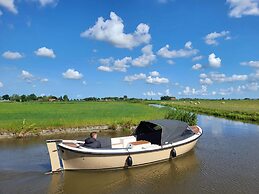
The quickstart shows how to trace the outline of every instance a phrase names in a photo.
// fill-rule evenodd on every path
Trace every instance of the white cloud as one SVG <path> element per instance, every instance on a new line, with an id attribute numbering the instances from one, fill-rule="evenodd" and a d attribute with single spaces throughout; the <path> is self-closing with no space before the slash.
<path id="1" fill-rule="evenodd" d="M 213 84 L 213 81 L 209 78 L 203 78 L 205 79 L 200 79 L 200 84 L 203 85 L 209 85 Z"/>
<path id="2" fill-rule="evenodd" d="M 209 64 L 211 67 L 218 68 L 221 66 L 221 59 L 219 57 L 215 57 L 217 56 L 213 53 L 211 53 L 208 58 Z"/>
<path id="3" fill-rule="evenodd" d="M 167 96 L 171 96 L 170 89 L 166 89 L 165 92 L 166 97 Z"/>
<path id="4" fill-rule="evenodd" d="M 220 88 L 219 92 L 217 92 L 218 94 L 223 96 L 232 94 L 234 91 L 234 87 L 229 87 L 231 88 L 221 89 Z"/>
<path id="5" fill-rule="evenodd" d="M 98 70 L 103 71 L 110 72 L 117 71 L 122 72 L 126 72 L 128 67 L 130 67 L 129 64 L 131 63 L 132 59 L 131 57 L 123 57 L 125 58 L 115 60 L 112 57 L 108 58 L 100 59 L 99 61 L 102 65 L 98 67 Z"/>
<path id="6" fill-rule="evenodd" d="M 142 80 L 146 79 L 146 74 L 142 73 L 138 74 L 136 74 L 128 76 L 125 76 L 124 81 L 130 82 L 138 80 Z"/>
<path id="7" fill-rule="evenodd" d="M 51 6 L 56 6 L 58 4 L 58 0 L 39 0 L 40 5 L 43 7 L 50 5 Z"/>
<path id="8" fill-rule="evenodd" d="M 2 17 L 3 13 L 0 9 L 0 17 L 1 15 Z"/>
<path id="9" fill-rule="evenodd" d="M 46 82 L 50 81 L 46 78 L 43 78 L 39 80 L 42 82 Z"/>
<path id="10" fill-rule="evenodd" d="M 237 18 L 241 18 L 243 16 L 247 16 L 249 15 L 254 16 L 258 16 L 259 14 L 258 0 L 227 0 L 226 2 L 230 5 L 230 9 L 229 16 L 232 17 Z"/>
<path id="11" fill-rule="evenodd" d="M 203 78 L 208 78 L 212 80 L 213 81 L 221 83 L 226 82 L 245 81 L 248 80 L 249 76 L 244 74 L 242 75 L 234 74 L 230 76 L 226 76 L 226 75 L 222 73 L 217 73 L 213 72 L 208 75 L 204 74 L 200 74 L 200 77 Z"/>
<path id="12" fill-rule="evenodd" d="M 144 92 L 143 95 L 146 96 L 157 96 L 158 94 L 152 91 L 147 91 L 149 92 Z"/>
<path id="13" fill-rule="evenodd" d="M 0 80 L 0 88 L 4 87 L 4 85 Z"/>
<path id="14" fill-rule="evenodd" d="M 6 9 L 11 12 L 15 14 L 18 14 L 18 11 L 14 3 L 14 0 L 0 0 L 0 6 L 4 7 Z"/>
<path id="15" fill-rule="evenodd" d="M 83 81 L 82 82 L 83 85 L 87 85 L 87 83 L 85 80 Z"/>
<path id="16" fill-rule="evenodd" d="M 62 73 L 63 77 L 67 79 L 82 79 L 83 76 L 84 75 L 79 72 L 73 69 L 68 69 L 66 72 Z"/>
<path id="17" fill-rule="evenodd" d="M 167 78 L 159 77 L 155 77 L 149 76 L 146 78 L 146 82 L 150 84 L 162 84 L 169 83 L 169 80 Z"/>
<path id="18" fill-rule="evenodd" d="M 172 60 L 170 59 L 166 61 L 168 62 L 167 63 L 171 65 L 175 64 L 176 63 Z"/>
<path id="19" fill-rule="evenodd" d="M 258 91 L 259 89 L 259 84 L 256 82 L 251 82 L 253 83 L 246 84 L 244 88 L 245 89 L 251 91 Z"/>
<path id="20" fill-rule="evenodd" d="M 248 62 L 242 62 L 241 65 L 250 66 L 250 67 L 259 68 L 259 61 L 250 61 Z"/>
<path id="21" fill-rule="evenodd" d="M 160 73 L 156 71 L 153 71 L 149 73 L 150 75 L 155 77 L 156 76 L 160 76 Z"/>
<path id="22" fill-rule="evenodd" d="M 192 58 L 192 61 L 198 61 L 202 59 L 204 57 L 200 55 L 198 56 L 196 56 Z"/>
<path id="23" fill-rule="evenodd" d="M 189 87 L 190 86 L 186 86 L 182 92 L 178 93 L 180 96 L 181 94 L 190 96 L 193 95 L 204 95 L 202 96 L 208 95 L 207 92 L 207 86 L 203 85 L 202 85 L 200 89 L 197 90 L 197 89 Z"/>
<path id="24" fill-rule="evenodd" d="M 22 70 L 21 74 L 21 78 L 24 80 L 28 82 L 32 82 L 34 78 L 34 77 L 30 72 L 23 70 Z"/>
<path id="25" fill-rule="evenodd" d="M 171 46 L 167 45 L 158 50 L 157 54 L 162 57 L 165 58 L 177 58 L 190 57 L 197 54 L 199 51 L 197 49 L 193 49 L 192 47 L 192 43 L 189 41 L 185 43 L 185 48 L 178 50 L 171 50 L 170 52 L 169 47 Z"/>
<path id="26" fill-rule="evenodd" d="M 208 77 L 207 74 L 203 73 L 201 73 L 200 76 L 200 78 L 204 78 Z"/>
<path id="27" fill-rule="evenodd" d="M 2 56 L 7 59 L 13 60 L 23 58 L 23 55 L 18 52 L 7 51 L 3 53 Z"/>
<path id="28" fill-rule="evenodd" d="M 38 56 L 44 57 L 55 58 L 56 56 L 54 53 L 53 49 L 51 49 L 44 47 L 42 47 L 37 50 L 33 52 Z"/>
<path id="29" fill-rule="evenodd" d="M 114 71 L 113 70 L 110 66 L 99 66 L 97 69 L 101 71 L 110 72 Z"/>
<path id="30" fill-rule="evenodd" d="M 110 19 L 104 20 L 104 18 L 103 17 L 99 17 L 97 21 L 93 27 L 91 27 L 80 34 L 82 36 L 80 37 L 85 37 L 95 39 L 101 41 L 105 41 L 110 43 L 116 47 L 121 48 L 126 48 L 131 49 L 142 44 L 146 44 L 150 42 L 151 36 L 149 33 L 149 26 L 145 24 L 141 23 L 138 25 L 134 33 L 128 34 L 124 33 L 124 27 L 123 20 L 117 15 L 113 12 L 110 12 Z"/>
<path id="31" fill-rule="evenodd" d="M 149 66 L 156 58 L 156 57 L 153 53 L 152 49 L 152 45 L 148 44 L 150 45 L 147 45 L 141 49 L 141 50 L 143 54 L 140 56 L 132 60 L 132 64 L 133 66 L 144 67 Z"/>
<path id="32" fill-rule="evenodd" d="M 214 32 L 207 34 L 205 38 L 204 39 L 206 44 L 211 45 L 217 45 L 219 44 L 217 40 L 219 38 L 223 38 L 224 36 L 226 40 L 227 40 L 231 39 L 230 34 L 230 32 L 228 31 L 222 31 L 220 32 Z"/>
<path id="33" fill-rule="evenodd" d="M 167 78 L 159 77 L 159 72 L 155 71 L 149 73 L 150 75 L 151 76 L 147 76 L 147 75 L 143 73 L 137 74 L 126 76 L 124 77 L 124 81 L 131 82 L 138 80 L 144 80 L 147 82 L 145 83 L 154 84 L 162 84 L 169 83 L 169 80 Z"/>
<path id="34" fill-rule="evenodd" d="M 202 65 L 198 63 L 192 66 L 193 71 L 194 70 L 200 70 L 202 67 Z"/>

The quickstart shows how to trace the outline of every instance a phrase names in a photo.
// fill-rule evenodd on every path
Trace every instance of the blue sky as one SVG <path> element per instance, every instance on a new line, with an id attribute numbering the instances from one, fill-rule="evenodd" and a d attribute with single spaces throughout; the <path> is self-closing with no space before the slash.
<path id="1" fill-rule="evenodd" d="M 181 98 L 187 97 L 210 98 L 242 98 L 246 97 L 259 98 L 259 0 L 194 0 L 190 1 L 184 0 L 105 0 L 86 1 L 42 0 L 0 0 L 0 95 L 7 94 L 22 94 L 53 95 L 60 96 L 66 94 L 72 98 L 80 98 L 92 96 L 102 97 L 109 96 L 123 96 L 158 99 L 161 95 L 171 95 Z"/>

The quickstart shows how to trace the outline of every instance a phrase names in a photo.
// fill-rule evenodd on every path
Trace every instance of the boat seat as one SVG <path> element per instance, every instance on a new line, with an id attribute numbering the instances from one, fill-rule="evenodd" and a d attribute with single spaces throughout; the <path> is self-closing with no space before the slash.
<path id="1" fill-rule="evenodd" d="M 111 138 L 111 144 L 112 146 L 110 147 L 115 148 L 127 148 L 129 143 L 131 142 L 135 142 L 136 141 L 136 137 L 134 136 L 128 136 L 124 137 L 121 137 Z"/>

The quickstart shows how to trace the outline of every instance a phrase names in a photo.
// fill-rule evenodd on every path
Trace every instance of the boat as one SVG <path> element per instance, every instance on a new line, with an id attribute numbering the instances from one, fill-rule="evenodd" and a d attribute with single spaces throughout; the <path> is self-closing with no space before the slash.
<path id="1" fill-rule="evenodd" d="M 47 144 L 52 170 L 54 172 L 65 170 L 97 170 L 122 169 L 136 167 L 164 161 L 172 159 L 182 155 L 193 149 L 203 132 L 199 126 L 190 126 L 186 123 L 181 121 L 175 120 L 162 119 L 162 120 L 141 121 L 131 136 L 109 138 L 108 145 L 105 145 L 100 148 L 94 148 L 84 147 L 84 141 L 80 140 L 47 140 Z"/>

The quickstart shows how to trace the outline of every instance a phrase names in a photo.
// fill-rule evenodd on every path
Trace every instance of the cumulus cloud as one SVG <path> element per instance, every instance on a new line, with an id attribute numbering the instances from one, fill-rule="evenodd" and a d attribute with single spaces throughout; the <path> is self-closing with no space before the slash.
<path id="1" fill-rule="evenodd" d="M 7 59 L 13 60 L 23 58 L 23 55 L 18 52 L 7 51 L 3 53 L 2 56 L 3 57 Z"/>
<path id="2" fill-rule="evenodd" d="M 170 45 L 167 45 L 158 50 L 157 54 L 162 57 L 165 58 L 179 58 L 190 57 L 197 54 L 199 51 L 196 49 L 192 48 L 192 43 L 189 41 L 185 43 L 185 47 L 183 49 L 175 50 L 169 50 Z"/>
<path id="3" fill-rule="evenodd" d="M 167 63 L 171 65 L 175 64 L 176 63 L 172 60 L 170 59 L 166 61 L 168 62 Z"/>
<path id="4" fill-rule="evenodd" d="M 146 78 L 146 82 L 150 84 L 162 84 L 169 83 L 169 79 L 162 77 L 155 77 L 149 76 Z"/>
<path id="5" fill-rule="evenodd" d="M 171 96 L 170 90 L 168 89 L 166 89 L 165 92 L 160 92 L 148 91 L 143 93 L 144 96 L 163 96 L 163 95 L 167 96 Z"/>
<path id="6" fill-rule="evenodd" d="M 156 59 L 156 55 L 154 55 L 152 49 L 152 45 L 148 44 L 150 45 L 147 45 L 141 49 L 141 50 L 143 54 L 140 56 L 132 60 L 132 64 L 133 66 L 144 67 L 148 66 Z"/>
<path id="7" fill-rule="evenodd" d="M 144 80 L 147 82 L 145 83 L 152 84 L 162 84 L 169 83 L 169 79 L 162 77 L 160 77 L 160 73 L 156 71 L 154 71 L 149 73 L 149 76 L 147 76 L 147 75 L 143 73 L 137 74 L 126 76 L 125 75 L 124 81 L 131 82 L 138 80 Z"/>
<path id="8" fill-rule="evenodd" d="M 40 5 L 43 7 L 50 5 L 50 6 L 54 6 L 54 7 L 58 4 L 58 0 L 39 0 Z"/>
<path id="9" fill-rule="evenodd" d="M 14 0 L 0 0 L 0 6 L 4 7 L 6 9 L 11 12 L 15 14 L 18 14 L 18 11 L 14 3 Z"/>
<path id="10" fill-rule="evenodd" d="M 53 50 L 54 49 L 50 49 L 45 47 L 42 47 L 37 50 L 33 52 L 38 56 L 44 57 L 55 58 L 56 56 Z"/>
<path id="11" fill-rule="evenodd" d="M 111 72 L 114 70 L 109 66 L 104 66 L 102 65 L 97 68 L 97 69 L 101 71 L 107 72 Z"/>
<path id="12" fill-rule="evenodd" d="M 156 71 L 153 71 L 149 73 L 150 75 L 151 76 L 155 76 L 153 77 L 157 76 L 160 76 L 160 73 Z"/>
<path id="13" fill-rule="evenodd" d="M 141 23 L 137 26 L 136 30 L 132 33 L 128 33 L 128 34 L 124 32 L 124 26 L 123 21 L 116 13 L 112 12 L 110 12 L 110 19 L 104 20 L 104 18 L 103 17 L 99 17 L 97 21 L 93 27 L 91 27 L 80 34 L 82 38 L 83 37 L 95 39 L 101 41 L 105 41 L 119 48 L 126 48 L 131 49 L 142 44 L 146 44 L 150 42 L 151 36 L 149 33 L 149 27 L 147 24 Z"/>
<path id="14" fill-rule="evenodd" d="M 207 75 L 208 74 L 200 74 L 200 78 L 204 79 L 208 78 L 213 81 L 221 83 L 226 82 L 245 81 L 248 80 L 249 76 L 245 74 L 241 75 L 243 74 L 234 74 L 230 76 L 227 76 L 223 73 L 219 73 L 211 72 L 211 73 Z"/>
<path id="15" fill-rule="evenodd" d="M 193 71 L 194 70 L 200 70 L 202 67 L 202 65 L 198 63 L 192 66 Z"/>
<path id="16" fill-rule="evenodd" d="M 76 79 L 74 80 L 82 79 L 83 78 L 83 74 L 82 74 L 79 72 L 73 69 L 68 69 L 66 72 L 62 73 L 63 77 L 67 79 Z"/>
<path id="17" fill-rule="evenodd" d="M 259 7 L 258 5 L 259 1 L 257 0 L 227 0 L 227 2 L 230 6 L 229 16 L 232 17 L 237 18 L 241 18 L 243 16 L 258 16 L 259 14 Z"/>
<path id="18" fill-rule="evenodd" d="M 151 91 L 146 91 L 148 92 L 144 92 L 143 95 L 146 96 L 155 96 L 159 95 L 155 92 Z"/>
<path id="19" fill-rule="evenodd" d="M 29 72 L 25 70 L 22 70 L 21 74 L 21 78 L 24 80 L 28 82 L 32 82 L 34 78 L 34 76 Z"/>
<path id="20" fill-rule="evenodd" d="M 202 59 L 204 57 L 200 55 L 198 56 L 196 56 L 192 58 L 192 61 L 198 61 Z"/>
<path id="21" fill-rule="evenodd" d="M 0 80 L 0 88 L 4 87 L 4 85 Z"/>
<path id="22" fill-rule="evenodd" d="M 205 79 L 200 79 L 200 84 L 203 85 L 209 85 L 213 84 L 213 81 L 209 78 L 203 78 Z"/>
<path id="23" fill-rule="evenodd" d="M 43 78 L 39 80 L 42 82 L 46 82 L 50 81 L 46 78 Z"/>
<path id="24" fill-rule="evenodd" d="M 167 96 L 171 96 L 170 89 L 166 89 L 165 92 L 166 97 Z"/>
<path id="25" fill-rule="evenodd" d="M 211 45 L 217 45 L 219 44 L 217 40 L 217 39 L 221 38 L 225 38 L 227 40 L 231 39 L 230 34 L 230 32 L 228 31 L 222 31 L 220 32 L 213 32 L 206 35 L 204 39 L 206 44 Z"/>
<path id="26" fill-rule="evenodd" d="M 219 57 L 215 57 L 217 56 L 213 53 L 211 53 L 208 58 L 209 64 L 211 67 L 217 68 L 221 67 L 221 59 Z"/>
<path id="27" fill-rule="evenodd" d="M 115 60 L 112 57 L 108 58 L 100 59 L 99 61 L 102 65 L 97 68 L 98 70 L 103 71 L 110 72 L 117 71 L 121 72 L 125 72 L 128 70 L 126 69 L 130 67 L 129 64 L 131 63 L 132 59 L 131 57 L 125 57 L 121 59 L 117 59 Z"/>
<path id="28" fill-rule="evenodd" d="M 146 74 L 142 73 L 138 74 L 137 74 L 126 76 L 125 75 L 124 81 L 129 82 L 135 81 L 138 80 L 142 80 L 146 79 Z"/>
<path id="29" fill-rule="evenodd" d="M 256 68 L 259 68 L 259 61 L 249 61 L 247 62 L 242 62 L 241 65 L 248 66 Z"/>
<path id="30" fill-rule="evenodd" d="M 190 86 L 186 86 L 183 91 L 178 94 L 182 94 L 187 96 L 196 95 L 204 95 L 202 96 L 208 95 L 207 90 L 207 86 L 203 85 L 202 85 L 200 89 L 191 88 Z"/>

